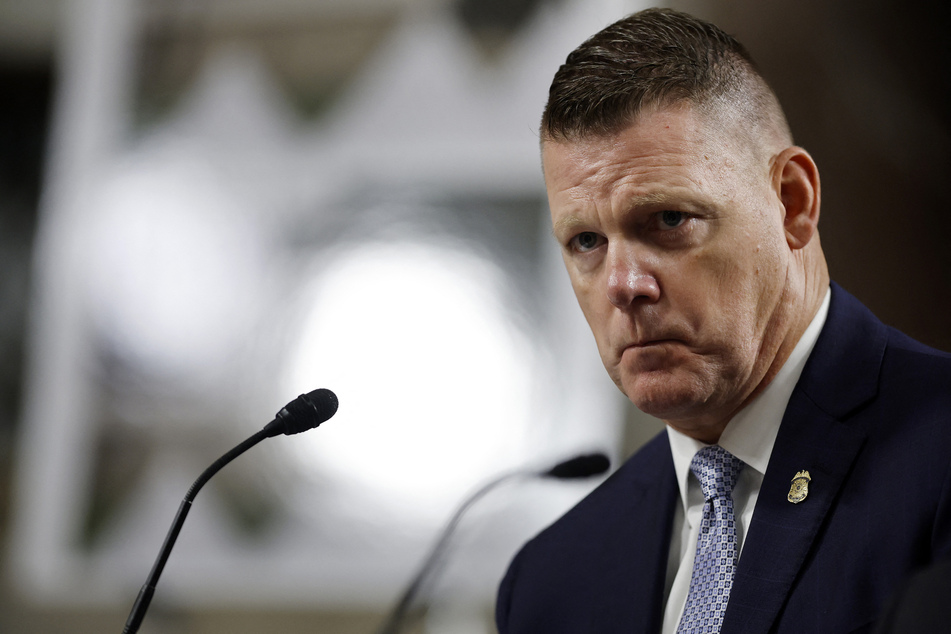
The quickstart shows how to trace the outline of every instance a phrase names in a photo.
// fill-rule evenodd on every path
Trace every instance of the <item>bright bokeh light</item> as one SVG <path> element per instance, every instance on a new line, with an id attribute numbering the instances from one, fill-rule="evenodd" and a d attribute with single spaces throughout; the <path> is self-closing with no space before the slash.
<path id="1" fill-rule="evenodd" d="M 474 485 L 515 463 L 521 455 L 531 396 L 529 345 L 510 319 L 500 289 L 501 273 L 490 262 L 454 245 L 440 246 L 419 242 L 398 242 L 346 247 L 331 259 L 335 264 L 316 279 L 311 307 L 290 373 L 291 390 L 304 391 L 325 386 L 337 392 L 341 406 L 335 419 L 293 445 L 304 465 L 320 474 L 340 478 L 409 511 L 408 515 L 441 515 Z"/>
<path id="2" fill-rule="evenodd" d="M 196 160 L 171 161 L 147 156 L 120 169 L 91 210 L 84 232 L 90 258 L 87 282 L 99 336 L 132 365 L 189 383 L 220 374 L 253 325 L 261 266 L 261 240 L 244 207 L 222 186 L 210 164 Z"/>

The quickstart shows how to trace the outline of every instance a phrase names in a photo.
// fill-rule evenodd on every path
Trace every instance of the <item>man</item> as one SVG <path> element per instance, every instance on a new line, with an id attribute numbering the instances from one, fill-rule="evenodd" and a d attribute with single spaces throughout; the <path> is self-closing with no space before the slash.
<path id="1" fill-rule="evenodd" d="M 891 593 L 912 570 L 951 553 L 951 359 L 883 325 L 852 297 L 830 281 L 819 238 L 820 187 L 818 169 L 808 153 L 794 144 L 780 105 L 740 44 L 712 25 L 673 11 L 647 10 L 610 25 L 573 52 L 555 76 L 542 122 L 542 156 L 555 238 L 559 241 L 576 296 L 591 328 L 608 374 L 638 408 L 665 421 L 667 427 L 573 510 L 526 545 L 513 562 L 500 588 L 496 619 L 501 634 L 649 632 L 869 632 Z"/>

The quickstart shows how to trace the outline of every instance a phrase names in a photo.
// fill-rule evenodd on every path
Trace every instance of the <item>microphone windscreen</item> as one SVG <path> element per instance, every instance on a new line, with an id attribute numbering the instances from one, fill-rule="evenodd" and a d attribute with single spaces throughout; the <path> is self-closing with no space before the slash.
<path id="1" fill-rule="evenodd" d="M 580 479 L 602 474 L 610 468 L 610 461 L 604 453 L 599 453 L 580 455 L 560 463 L 540 475 L 544 477 L 550 477 L 562 479 Z"/>
<path id="2" fill-rule="evenodd" d="M 300 396 L 286 405 L 276 416 L 276 421 L 280 421 L 282 427 L 280 431 L 286 435 L 296 434 L 316 427 L 330 418 L 336 413 L 338 406 L 338 400 L 336 396 L 331 390 L 321 388 Z"/>

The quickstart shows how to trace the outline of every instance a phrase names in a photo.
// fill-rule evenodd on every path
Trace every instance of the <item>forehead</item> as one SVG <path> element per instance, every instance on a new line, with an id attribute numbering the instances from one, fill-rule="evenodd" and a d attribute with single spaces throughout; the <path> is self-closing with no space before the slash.
<path id="1" fill-rule="evenodd" d="M 740 215 L 752 204 L 753 195 L 769 186 L 769 168 L 758 163 L 739 135 L 731 133 L 716 121 L 684 106 L 644 114 L 631 125 L 612 136 L 584 138 L 565 142 L 546 141 L 541 149 L 550 209 L 556 235 L 592 221 L 639 210 L 646 212 L 667 209 L 721 214 Z"/>
<path id="2" fill-rule="evenodd" d="M 728 148 L 702 117 L 688 107 L 655 111 L 641 116 L 636 122 L 614 135 L 585 137 L 569 141 L 545 141 L 541 149 L 546 181 L 566 182 L 600 176 L 607 177 L 612 170 L 625 170 L 629 164 L 644 168 L 651 166 L 697 166 L 716 158 L 722 159 Z"/>

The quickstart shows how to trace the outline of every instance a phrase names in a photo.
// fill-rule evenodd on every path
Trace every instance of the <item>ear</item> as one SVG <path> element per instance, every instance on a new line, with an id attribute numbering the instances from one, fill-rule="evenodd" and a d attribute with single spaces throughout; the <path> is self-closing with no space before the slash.
<path id="1" fill-rule="evenodd" d="M 777 156 L 773 166 L 773 186 L 784 208 L 784 227 L 787 242 L 792 249 L 800 249 L 806 246 L 817 233 L 820 210 L 820 183 L 818 169 L 811 156 L 801 147 L 789 147 Z"/>

